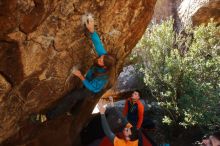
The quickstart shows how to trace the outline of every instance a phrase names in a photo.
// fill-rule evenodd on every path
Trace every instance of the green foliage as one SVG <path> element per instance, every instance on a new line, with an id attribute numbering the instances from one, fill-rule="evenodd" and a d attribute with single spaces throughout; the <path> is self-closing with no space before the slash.
<path id="1" fill-rule="evenodd" d="M 161 24 L 154 25 L 146 30 L 145 34 L 132 53 L 131 59 L 139 62 L 135 65 L 138 69 L 145 74 L 143 79 L 145 83 L 151 90 L 152 95 L 156 98 L 162 107 L 167 111 L 163 121 L 165 123 L 172 124 L 179 124 L 185 127 L 193 125 L 201 125 L 210 127 L 219 125 L 220 121 L 219 107 L 220 97 L 220 26 L 217 27 L 215 23 L 210 23 L 206 26 L 202 25 L 191 29 L 185 30 L 180 33 L 176 33 L 173 28 L 173 19 L 165 21 Z"/>

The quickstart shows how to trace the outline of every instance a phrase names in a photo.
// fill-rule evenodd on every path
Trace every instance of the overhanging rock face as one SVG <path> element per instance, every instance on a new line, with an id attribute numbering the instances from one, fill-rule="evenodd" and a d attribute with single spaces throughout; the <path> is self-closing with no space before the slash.
<path id="1" fill-rule="evenodd" d="M 220 23 L 220 1 L 218 0 L 184 0 L 181 4 L 179 8 L 179 14 L 182 21 L 185 26 L 190 25 L 198 25 L 203 23 L 207 24 L 210 20 L 212 18 L 215 22 Z"/>
<path id="2" fill-rule="evenodd" d="M 1 0 L 0 5 L 0 90 L 0 143 L 17 133 L 31 114 L 45 110 L 55 104 L 62 96 L 66 94 L 72 89 L 79 88 L 80 81 L 74 77 L 67 81 L 71 67 L 74 65 L 80 65 L 84 74 L 91 64 L 96 56 L 92 50 L 92 45 L 88 38 L 84 35 L 81 23 L 81 16 L 86 12 L 90 12 L 94 15 L 96 22 L 96 28 L 108 52 L 112 54 L 117 58 L 116 77 L 121 69 L 125 58 L 141 37 L 152 17 L 156 0 L 99 0 L 28 0 Z M 81 114 L 76 114 L 77 119 L 72 123 L 72 128 L 75 132 L 72 137 L 76 137 L 95 104 L 96 100 L 92 101 L 86 101 L 79 107 L 78 111 L 82 111 Z M 111 82 L 114 82 L 114 78 L 112 78 Z"/>

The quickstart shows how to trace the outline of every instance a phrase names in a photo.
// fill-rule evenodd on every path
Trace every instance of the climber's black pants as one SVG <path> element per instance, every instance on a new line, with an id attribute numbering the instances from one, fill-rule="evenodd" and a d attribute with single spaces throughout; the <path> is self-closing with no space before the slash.
<path id="1" fill-rule="evenodd" d="M 94 97 L 95 95 L 96 94 L 92 92 L 85 88 L 81 88 L 81 89 L 74 90 L 72 91 L 61 99 L 60 103 L 59 101 L 58 103 L 55 107 L 49 110 L 46 114 L 46 115 L 48 119 L 52 119 L 65 113 L 71 110 L 71 109 L 78 101 L 82 101 L 87 97 Z"/>

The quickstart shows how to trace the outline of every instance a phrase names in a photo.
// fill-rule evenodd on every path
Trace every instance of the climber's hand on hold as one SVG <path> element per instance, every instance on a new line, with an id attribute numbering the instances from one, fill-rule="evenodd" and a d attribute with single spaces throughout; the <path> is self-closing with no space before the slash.
<path id="1" fill-rule="evenodd" d="M 89 31 L 89 32 L 93 33 L 94 31 L 94 18 L 93 20 L 92 16 L 88 16 L 86 23 L 86 26 Z M 90 19 L 90 17 L 91 17 L 91 18 Z"/>
<path id="2" fill-rule="evenodd" d="M 111 108 L 112 107 L 114 107 L 114 101 L 112 96 L 109 96 L 109 100 Z"/>
<path id="3" fill-rule="evenodd" d="M 79 70 L 75 70 L 73 73 L 74 75 L 80 77 L 78 76 L 82 75 L 80 71 Z"/>
<path id="4" fill-rule="evenodd" d="M 100 101 L 99 101 L 97 106 L 99 110 L 100 114 L 105 114 L 106 108 L 104 106 L 104 102 L 101 98 Z"/>
<path id="5" fill-rule="evenodd" d="M 82 80 L 85 80 L 84 76 L 82 74 L 79 70 L 77 70 L 73 72 L 74 75 L 78 77 Z"/>

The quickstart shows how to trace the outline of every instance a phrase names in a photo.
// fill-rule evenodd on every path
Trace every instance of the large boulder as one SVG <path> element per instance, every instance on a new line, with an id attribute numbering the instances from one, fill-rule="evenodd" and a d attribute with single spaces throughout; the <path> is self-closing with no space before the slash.
<path id="1" fill-rule="evenodd" d="M 172 16 L 174 19 L 174 25 L 176 29 L 180 30 L 184 27 L 193 25 L 193 26 L 202 24 L 203 23 L 207 24 L 210 20 L 212 18 L 215 22 L 220 23 L 220 1 L 218 0 L 161 0 L 156 2 L 153 18 L 156 23 L 160 23 L 162 21 L 160 20 L 165 20 Z"/>
<path id="2" fill-rule="evenodd" d="M 181 4 L 179 8 L 179 15 L 182 21 L 185 26 L 190 25 L 199 25 L 203 23 L 207 24 L 210 21 L 211 17 L 215 22 L 220 23 L 220 1 L 218 0 L 184 0 Z"/>
<path id="3" fill-rule="evenodd" d="M 160 20 L 165 20 L 170 18 L 171 17 L 175 18 L 173 19 L 178 19 L 175 17 L 178 17 L 177 12 L 177 10 L 181 2 L 181 0 L 160 0 L 156 2 L 153 18 L 155 21 L 160 23 L 162 21 Z"/>
<path id="4" fill-rule="evenodd" d="M 0 3 L 0 95 L 0 143 L 12 137 L 22 129 L 31 114 L 40 112 L 45 110 L 56 104 L 58 100 L 66 94 L 72 89 L 80 88 L 81 81 L 73 76 L 69 81 L 70 70 L 73 65 L 80 65 L 84 74 L 96 57 L 92 49 L 91 41 L 85 36 L 81 22 L 81 16 L 86 12 L 90 12 L 95 16 L 97 30 L 107 51 L 116 57 L 117 63 L 114 74 L 109 82 L 114 83 L 116 77 L 122 68 L 124 60 L 141 37 L 152 17 L 156 0 L 119 0 L 115 1 L 101 0 L 28 0 L 1 0 Z M 69 130 L 72 140 L 70 145 L 74 142 L 83 126 L 87 120 L 96 102 L 111 85 L 111 83 L 102 93 L 98 94 L 94 100 L 84 100 L 81 105 L 76 107 L 75 118 L 71 122 L 71 126 L 64 126 L 63 130 Z M 23 137 L 28 139 L 31 134 L 25 131 Z M 39 145 L 45 145 L 38 142 Z"/>

